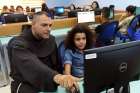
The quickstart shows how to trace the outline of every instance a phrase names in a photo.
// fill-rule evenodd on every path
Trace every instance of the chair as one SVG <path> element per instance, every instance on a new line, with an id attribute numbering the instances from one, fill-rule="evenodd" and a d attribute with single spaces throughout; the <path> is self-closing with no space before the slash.
<path id="1" fill-rule="evenodd" d="M 63 41 L 59 44 L 58 49 L 58 54 L 59 60 L 61 64 L 61 71 L 63 72 L 64 67 L 63 69 L 64 58 L 65 50 L 64 41 Z"/>
<path id="2" fill-rule="evenodd" d="M 4 59 L 4 52 L 2 43 L 0 41 L 0 87 L 5 86 L 9 84 L 9 78 L 7 77 L 9 77 L 8 73 L 7 66 Z"/>
<path id="3" fill-rule="evenodd" d="M 98 36 L 97 39 L 97 46 L 105 46 L 114 44 L 116 34 L 118 26 L 118 21 L 114 21 L 104 24 L 101 25 L 101 31 Z"/>
<path id="4" fill-rule="evenodd" d="M 63 60 L 65 50 L 64 41 L 63 41 L 59 44 L 58 49 L 58 53 L 60 62 L 63 64 L 64 60 L 64 58 Z"/>

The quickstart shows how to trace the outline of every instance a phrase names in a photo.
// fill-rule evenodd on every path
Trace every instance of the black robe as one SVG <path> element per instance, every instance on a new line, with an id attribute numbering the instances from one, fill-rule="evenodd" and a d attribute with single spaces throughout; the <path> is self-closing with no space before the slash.
<path id="1" fill-rule="evenodd" d="M 8 44 L 8 51 L 11 67 L 11 76 L 14 81 L 12 81 L 11 86 L 11 93 L 16 93 L 18 88 L 19 90 L 19 92 L 17 93 L 37 93 L 40 91 L 56 91 L 57 87 L 57 84 L 53 81 L 53 77 L 57 74 L 60 67 L 59 67 L 60 65 L 57 59 L 57 48 L 54 37 L 50 35 L 49 39 L 43 39 L 39 40 L 35 38 L 32 34 L 31 30 L 25 30 L 27 31 L 23 31 L 23 33 L 19 36 L 13 38 Z"/>

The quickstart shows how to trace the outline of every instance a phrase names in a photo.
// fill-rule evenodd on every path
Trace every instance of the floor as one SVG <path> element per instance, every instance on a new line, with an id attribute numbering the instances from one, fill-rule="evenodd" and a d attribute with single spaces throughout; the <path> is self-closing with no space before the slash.
<path id="1" fill-rule="evenodd" d="M 130 83 L 130 87 L 131 85 L 130 89 L 130 93 L 140 93 L 139 90 L 140 92 L 140 80 L 138 81 L 134 81 Z M 0 88 L 0 93 L 10 93 L 10 85 L 3 87 Z M 58 90 L 62 92 L 57 92 L 60 93 L 66 93 L 61 91 L 63 90 L 61 88 Z M 110 93 L 114 93 L 112 92 L 107 92 Z M 106 92 L 102 92 L 100 93 L 104 93 Z M 82 93 L 83 93 L 83 92 L 82 91 Z"/>
<path id="2" fill-rule="evenodd" d="M 0 93 L 10 93 L 10 85 L 3 87 L 0 88 Z"/>

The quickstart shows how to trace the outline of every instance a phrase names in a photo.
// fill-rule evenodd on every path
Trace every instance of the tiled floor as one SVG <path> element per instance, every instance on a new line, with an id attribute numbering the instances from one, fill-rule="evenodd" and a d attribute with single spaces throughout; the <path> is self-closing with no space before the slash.
<path id="1" fill-rule="evenodd" d="M 130 93 L 140 93 L 140 80 L 138 81 L 134 81 L 130 83 Z M 0 89 L 0 93 L 10 93 L 10 85 L 9 85 L 5 87 L 1 87 Z M 65 93 L 63 88 L 59 88 L 57 93 Z M 104 92 L 103 92 L 101 93 L 106 93 Z M 82 91 L 81 93 L 83 93 Z M 81 86 L 80 85 L 80 87 L 81 87 Z M 109 91 L 109 93 L 110 93 L 110 92 Z M 111 91 L 111 93 L 112 93 L 112 92 Z"/>
<path id="2" fill-rule="evenodd" d="M 10 93 L 10 85 L 3 87 L 0 88 L 0 93 Z"/>

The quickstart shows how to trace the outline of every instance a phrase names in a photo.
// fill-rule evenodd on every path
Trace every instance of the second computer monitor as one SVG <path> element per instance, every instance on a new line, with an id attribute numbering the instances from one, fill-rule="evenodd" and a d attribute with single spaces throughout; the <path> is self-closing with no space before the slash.
<path id="1" fill-rule="evenodd" d="M 56 16 L 60 16 L 60 15 L 64 14 L 64 7 L 62 6 L 58 6 L 60 7 L 55 7 L 54 10 L 55 10 L 55 14 Z"/>
<path id="2" fill-rule="evenodd" d="M 140 14 L 140 7 L 136 7 L 135 14 L 138 15 Z"/>
<path id="3" fill-rule="evenodd" d="M 95 15 L 94 11 L 88 11 L 84 12 L 78 12 L 77 15 L 78 23 L 90 23 L 95 22 Z"/>
<path id="4" fill-rule="evenodd" d="M 110 11 L 109 19 L 114 19 L 114 7 L 109 7 Z"/>

